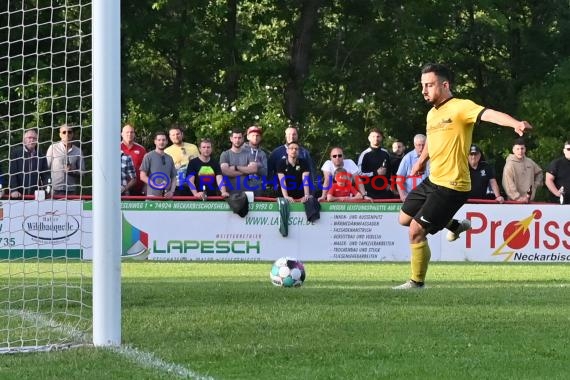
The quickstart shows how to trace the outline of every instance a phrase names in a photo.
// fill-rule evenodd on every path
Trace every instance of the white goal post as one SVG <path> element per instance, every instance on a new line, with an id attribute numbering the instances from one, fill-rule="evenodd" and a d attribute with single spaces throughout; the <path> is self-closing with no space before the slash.
<path id="1" fill-rule="evenodd" d="M 120 130 L 120 0 L 8 0 L 0 3 L 0 186 L 0 281 L 0 353 L 46 351 L 85 345 L 116 346 L 121 345 L 121 261 L 120 152 L 118 141 Z M 70 196 L 68 174 L 63 175 L 64 196 L 55 195 L 56 181 L 64 170 L 75 170 L 74 196 Z M 83 251 L 93 251 L 93 261 L 82 260 Z M 64 143 L 71 133 L 73 149 Z M 59 152 L 55 144 L 62 144 Z"/>
<path id="2" fill-rule="evenodd" d="M 120 0 L 93 0 L 93 185 L 93 249 L 93 342 L 96 346 L 121 345 L 121 216 L 120 189 L 120 149 L 115 137 L 118 136 L 120 125 L 120 91 L 121 87 L 120 36 Z"/>

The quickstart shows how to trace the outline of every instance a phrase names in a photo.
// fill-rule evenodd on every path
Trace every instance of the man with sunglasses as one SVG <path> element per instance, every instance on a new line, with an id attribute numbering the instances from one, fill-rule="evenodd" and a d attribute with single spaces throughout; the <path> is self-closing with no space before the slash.
<path id="1" fill-rule="evenodd" d="M 155 150 L 148 152 L 144 157 L 140 169 L 140 175 L 141 179 L 146 185 L 146 195 L 150 197 L 168 198 L 172 198 L 177 184 L 177 172 L 172 157 L 165 153 L 165 149 L 167 145 L 167 136 L 165 132 L 156 132 L 154 138 Z"/>
<path id="2" fill-rule="evenodd" d="M 563 154 L 564 156 L 554 160 L 548 166 L 546 170 L 545 183 L 551 194 L 551 201 L 563 204 L 570 204 L 570 196 L 568 195 L 570 191 L 570 140 L 568 140 L 564 143 Z"/>
<path id="3" fill-rule="evenodd" d="M 333 175 L 338 168 L 344 168 L 346 171 L 353 179 L 361 174 L 359 167 L 350 159 L 344 159 L 343 149 L 339 147 L 332 147 L 330 154 L 330 160 L 328 160 L 322 165 L 321 169 L 323 173 L 322 194 L 318 201 L 326 201 L 328 192 L 332 185 Z M 368 196 L 362 181 L 357 181 L 356 183 L 358 190 L 365 199 L 370 199 Z"/>
<path id="4" fill-rule="evenodd" d="M 63 195 L 79 195 L 81 190 L 81 179 L 85 171 L 85 165 L 83 155 L 81 149 L 73 144 L 74 136 L 74 130 L 72 126 L 64 124 L 59 127 L 60 141 L 51 145 L 48 149 L 46 154 L 47 164 L 51 171 L 52 189 L 54 196 Z"/>
<path id="5" fill-rule="evenodd" d="M 165 153 L 172 157 L 178 176 L 177 178 L 184 178 L 189 161 L 199 156 L 200 154 L 196 145 L 190 143 L 184 142 L 184 134 L 181 126 L 177 124 L 173 124 L 169 130 L 169 137 L 172 145 L 165 149 Z M 188 196 L 193 195 L 185 182 L 184 182 L 181 187 L 178 181 L 175 191 L 175 195 L 184 195 Z"/>

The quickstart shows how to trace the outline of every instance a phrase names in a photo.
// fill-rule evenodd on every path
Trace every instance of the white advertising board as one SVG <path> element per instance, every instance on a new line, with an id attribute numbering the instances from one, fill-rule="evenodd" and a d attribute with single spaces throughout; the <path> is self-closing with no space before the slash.
<path id="1" fill-rule="evenodd" d="M 86 224 L 86 218 L 90 219 L 92 212 L 84 212 L 81 201 L 46 200 L 42 201 L 18 201 L 12 200 L 0 202 L 0 259 L 33 258 L 81 258 L 83 250 L 91 248 L 91 234 L 82 227 Z"/>
<path id="2" fill-rule="evenodd" d="M 408 252 L 407 231 L 397 224 L 399 205 L 393 204 L 351 203 L 323 203 L 319 219 L 313 223 L 308 221 L 302 204 L 291 204 L 290 216 L 288 222 L 288 234 L 285 238 L 280 232 L 280 216 L 277 203 L 259 202 L 251 203 L 248 215 L 242 218 L 231 212 L 226 202 L 124 202 L 123 207 L 123 233 L 130 241 L 124 248 L 131 249 L 130 254 L 135 253 L 131 247 L 147 246 L 150 252 L 149 259 L 164 260 L 273 260 L 282 256 L 292 256 L 314 261 L 393 261 L 406 260 Z"/>
<path id="3" fill-rule="evenodd" d="M 251 202 L 249 214 L 244 219 L 230 211 L 226 202 L 135 201 L 122 203 L 122 256 L 147 255 L 150 260 L 219 260 L 270 261 L 282 256 L 295 256 L 307 261 L 409 261 L 408 229 L 398 224 L 399 203 L 323 203 L 319 220 L 312 223 L 307 220 L 302 204 L 292 204 L 288 224 L 288 236 L 280 234 L 280 214 L 276 202 Z M 473 228 L 453 243 L 446 241 L 446 230 L 429 238 L 433 261 L 514 262 L 535 263 L 558 262 L 563 263 L 570 262 L 570 207 L 552 204 L 509 205 L 479 204 L 467 204 L 455 215 L 459 219 L 468 218 Z M 79 201 L 5 201 L 0 204 L 0 259 L 24 257 L 68 258 L 92 259 L 92 203 Z"/>
<path id="4" fill-rule="evenodd" d="M 566 205 L 548 204 L 503 205 L 479 204 L 466 204 L 455 216 L 460 219 L 466 218 L 471 221 L 472 229 L 454 243 L 448 243 L 442 233 L 441 255 L 439 259 L 444 261 L 507 262 L 543 263 L 548 262 L 570 262 L 570 207 Z"/>

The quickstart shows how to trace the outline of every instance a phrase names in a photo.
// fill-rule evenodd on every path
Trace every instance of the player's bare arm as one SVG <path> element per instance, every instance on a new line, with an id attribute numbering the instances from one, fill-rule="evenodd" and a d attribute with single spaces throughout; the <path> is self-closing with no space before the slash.
<path id="1" fill-rule="evenodd" d="M 481 116 L 481 120 L 489 122 L 503 126 L 512 127 L 518 135 L 522 136 L 526 132 L 531 129 L 532 129 L 532 125 L 526 121 L 520 121 L 505 113 L 498 111 L 490 109 L 486 109 Z"/>

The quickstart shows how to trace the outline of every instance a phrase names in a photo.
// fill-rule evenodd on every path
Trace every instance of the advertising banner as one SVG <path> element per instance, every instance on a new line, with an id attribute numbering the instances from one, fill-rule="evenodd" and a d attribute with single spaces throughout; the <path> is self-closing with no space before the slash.
<path id="1" fill-rule="evenodd" d="M 277 203 L 263 202 L 251 203 L 248 215 L 243 218 L 233 213 L 225 202 L 124 202 L 123 207 L 123 255 L 135 255 L 146 246 L 150 252 L 149 259 L 164 260 L 273 260 L 282 256 L 294 256 L 306 260 L 329 261 L 391 261 L 406 260 L 408 254 L 407 231 L 398 224 L 399 205 L 372 203 L 323 203 L 319 220 L 312 223 L 307 220 L 303 204 L 295 203 L 290 205 L 287 236 L 283 236 L 280 231 L 281 218 Z"/>
<path id="2" fill-rule="evenodd" d="M 290 204 L 287 235 L 283 233 L 282 218 L 277 202 L 251 202 L 248 215 L 243 218 L 233 213 L 225 202 L 136 201 L 122 203 L 122 256 L 166 261 L 217 260 L 271 261 L 283 256 L 292 256 L 308 261 L 409 261 L 408 229 L 397 222 L 401 204 L 389 203 L 321 203 L 320 220 L 308 222 L 302 203 Z M 570 207 L 553 204 L 506 205 L 484 204 L 466 204 L 456 215 L 457 219 L 470 219 L 473 228 L 451 243 L 446 240 L 447 230 L 428 237 L 433 261 L 514 262 L 535 263 L 570 262 Z M 92 203 L 82 201 L 47 200 L 43 201 L 5 201 L 0 204 L 0 259 L 35 258 L 92 258 Z"/>
<path id="3" fill-rule="evenodd" d="M 570 262 L 570 209 L 567 205 L 547 204 L 504 205 L 478 204 L 467 204 L 455 216 L 460 219 L 466 218 L 471 221 L 472 229 L 455 242 L 449 244 L 442 233 L 441 255 L 440 260 L 448 261 L 507 262 L 541 263 L 552 262 Z"/>
<path id="4" fill-rule="evenodd" d="M 258 202 L 250 204 L 249 214 L 244 218 L 232 213 L 225 202 L 125 202 L 123 206 L 123 254 L 132 254 L 148 248 L 149 259 L 162 260 L 270 260 L 287 255 L 315 261 L 409 261 L 408 229 L 398 224 L 400 204 L 386 203 L 323 203 L 319 220 L 313 223 L 307 221 L 302 204 L 291 204 L 288 236 L 282 236 L 279 230 L 281 220 L 277 203 Z M 458 240 L 450 243 L 446 240 L 447 230 L 428 236 L 433 261 L 516 262 L 570 262 L 570 225 L 568 207 L 552 204 L 466 204 L 456 215 L 457 219 L 469 219 L 473 227 Z"/>
<path id="5" fill-rule="evenodd" d="M 90 218 L 90 212 L 84 215 L 81 201 L 46 200 L 42 201 L 12 201 L 0 201 L 0 259 L 33 258 L 80 258 L 84 248 L 83 244 L 91 247 L 91 235 L 82 229 L 85 217 Z"/>

